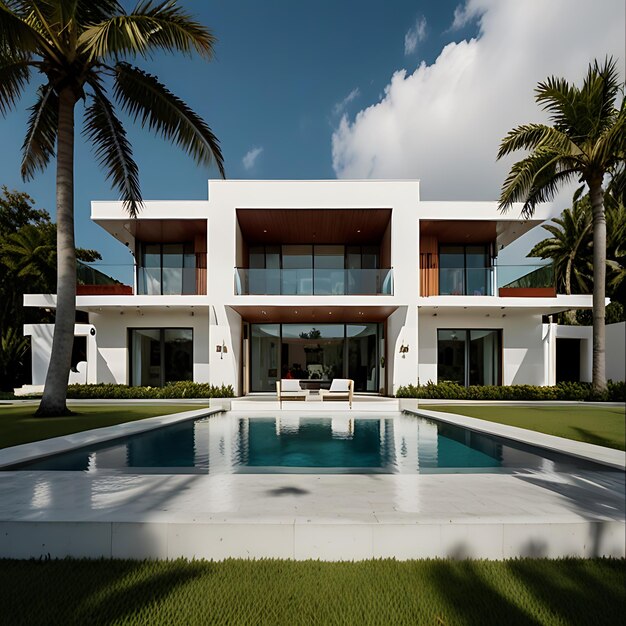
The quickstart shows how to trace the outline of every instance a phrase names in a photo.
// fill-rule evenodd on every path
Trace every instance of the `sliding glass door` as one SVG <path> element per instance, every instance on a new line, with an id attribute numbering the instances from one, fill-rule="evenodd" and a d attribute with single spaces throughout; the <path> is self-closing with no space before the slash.
<path id="1" fill-rule="evenodd" d="M 250 388 L 251 392 L 274 391 L 277 378 L 289 378 L 319 382 L 321 386 L 328 387 L 334 378 L 349 378 L 354 380 L 354 390 L 361 392 L 379 392 L 379 368 L 382 332 L 382 325 L 375 323 L 349 324 L 250 324 Z"/>
<path id="2" fill-rule="evenodd" d="M 140 329 L 129 329 L 130 361 L 130 384 L 134 386 L 163 386 L 169 382 L 188 380 L 193 380 L 193 330 L 180 328 L 142 328 Z"/>
<path id="3" fill-rule="evenodd" d="M 461 385 L 501 385 L 501 331 L 489 329 L 438 329 L 438 382 L 454 382 Z"/>

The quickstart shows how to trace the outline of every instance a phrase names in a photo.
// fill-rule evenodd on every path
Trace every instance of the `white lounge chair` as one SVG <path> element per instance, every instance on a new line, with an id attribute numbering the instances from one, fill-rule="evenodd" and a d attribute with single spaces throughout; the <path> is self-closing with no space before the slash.
<path id="1" fill-rule="evenodd" d="M 335 378 L 332 382 L 329 390 L 320 390 L 319 394 L 320 394 L 322 401 L 327 401 L 348 400 L 350 408 L 352 408 L 353 392 L 354 382 L 350 379 L 341 379 Z"/>
<path id="2" fill-rule="evenodd" d="M 296 379 L 281 379 L 280 381 L 276 381 L 277 394 L 279 403 L 285 400 L 306 400 L 309 394 L 309 390 L 303 390 L 300 386 L 300 381 Z"/>

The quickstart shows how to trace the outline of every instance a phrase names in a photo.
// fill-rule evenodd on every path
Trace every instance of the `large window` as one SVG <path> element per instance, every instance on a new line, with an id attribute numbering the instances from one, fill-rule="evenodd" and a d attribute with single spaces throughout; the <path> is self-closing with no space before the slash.
<path id="1" fill-rule="evenodd" d="M 501 385 L 501 330 L 483 329 L 438 329 L 438 362 L 437 366 L 438 382 L 450 381 L 462 385 Z"/>
<path id="2" fill-rule="evenodd" d="M 141 245 L 137 280 L 138 284 L 138 294 L 143 295 L 172 295 L 195 294 L 195 255 L 192 243 L 177 243 L 163 244 L 159 243 L 149 244 L 145 243 Z"/>
<path id="3" fill-rule="evenodd" d="M 386 293 L 392 288 L 384 283 L 388 273 L 379 268 L 379 248 L 374 246 L 314 245 L 285 245 L 251 246 L 249 252 L 249 267 L 247 271 L 248 282 L 245 293 L 256 294 L 317 295 L 369 294 Z"/>
<path id="4" fill-rule="evenodd" d="M 185 328 L 141 328 L 139 329 L 129 329 L 130 363 L 130 384 L 142 386 L 164 386 L 166 383 L 185 380 L 193 380 L 193 330 Z"/>
<path id="5" fill-rule="evenodd" d="M 439 295 L 492 295 L 492 272 L 489 245 L 441 245 L 439 249 Z"/>
<path id="6" fill-rule="evenodd" d="M 281 378 L 308 379 L 328 388 L 333 378 L 349 378 L 354 380 L 355 392 L 377 392 L 379 388 L 378 373 L 380 340 L 382 336 L 382 325 L 374 323 L 348 324 L 251 324 L 250 335 L 250 389 L 254 392 L 275 390 L 275 381 Z"/>

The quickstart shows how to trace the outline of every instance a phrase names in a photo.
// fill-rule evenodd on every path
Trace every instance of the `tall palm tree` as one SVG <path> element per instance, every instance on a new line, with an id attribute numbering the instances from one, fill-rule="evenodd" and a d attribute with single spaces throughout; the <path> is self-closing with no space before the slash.
<path id="1" fill-rule="evenodd" d="M 606 390 L 605 349 L 606 227 L 603 184 L 605 176 L 623 180 L 624 161 L 626 153 L 626 108 L 622 88 L 614 59 L 607 59 L 601 66 L 597 61 L 590 65 L 581 87 L 570 84 L 565 79 L 552 77 L 537 85 L 536 100 L 549 114 L 551 125 L 531 124 L 519 126 L 510 131 L 500 144 L 498 159 L 523 148 L 531 153 L 513 165 L 503 185 L 499 205 L 502 211 L 509 209 L 514 202 L 523 201 L 523 216 L 530 217 L 539 203 L 551 200 L 562 185 L 579 180 L 588 186 L 593 218 L 593 358 L 592 375 L 594 389 L 601 394 Z M 622 102 L 615 106 L 622 90 Z"/>
<path id="2" fill-rule="evenodd" d="M 142 203 L 137 166 L 127 136 L 108 93 L 110 85 L 117 104 L 134 119 L 181 147 L 200 164 L 215 164 L 224 177 L 223 160 L 218 140 L 203 120 L 153 76 L 122 59 L 147 58 L 157 51 L 195 53 L 211 59 L 215 39 L 209 30 L 194 20 L 173 0 L 156 3 L 143 0 L 128 14 L 116 0 L 0 0 L 0 114 L 14 108 L 34 69 L 44 78 L 31 111 L 23 147 L 22 176 L 28 180 L 56 156 L 57 234 L 57 304 L 54 339 L 44 393 L 37 415 L 61 415 L 67 413 L 66 396 L 74 330 L 76 278 L 73 201 L 74 112 L 78 100 L 86 102 L 84 134 L 93 144 L 96 157 L 122 198 L 131 217 L 136 217 Z"/>

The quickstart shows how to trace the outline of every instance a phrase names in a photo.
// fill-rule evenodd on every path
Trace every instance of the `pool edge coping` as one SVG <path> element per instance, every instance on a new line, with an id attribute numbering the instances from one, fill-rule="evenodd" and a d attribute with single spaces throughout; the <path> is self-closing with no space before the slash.
<path id="1" fill-rule="evenodd" d="M 516 441 L 596 463 L 626 472 L 626 451 L 606 447 L 574 440 L 519 427 L 489 421 L 478 418 L 417 407 L 418 408 L 404 408 L 403 412 L 426 418 L 448 423 L 475 431 Z"/>
<path id="2" fill-rule="evenodd" d="M 65 452 L 86 446 L 146 432 L 177 423 L 222 412 L 222 408 L 203 407 L 202 408 L 155 416 L 138 420 L 82 431 L 0 449 L 0 470 L 9 466 L 37 460 L 49 456 Z"/>

